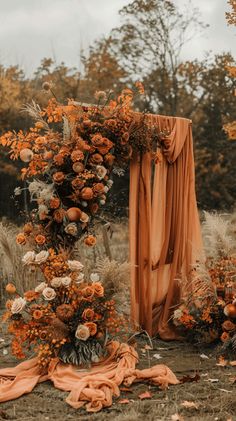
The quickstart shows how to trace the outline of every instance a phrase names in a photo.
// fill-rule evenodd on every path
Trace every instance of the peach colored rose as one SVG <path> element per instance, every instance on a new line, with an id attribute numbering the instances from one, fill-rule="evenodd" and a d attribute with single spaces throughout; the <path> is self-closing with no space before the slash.
<path id="1" fill-rule="evenodd" d="M 86 341 L 90 336 L 90 333 L 89 328 L 84 325 L 80 324 L 77 328 L 75 333 L 75 337 L 80 340 Z"/>
<path id="2" fill-rule="evenodd" d="M 105 296 L 104 295 L 104 288 L 100 282 L 96 282 L 94 283 L 93 284 L 94 292 L 96 296 L 101 297 Z"/>
<path id="3" fill-rule="evenodd" d="M 61 223 L 66 214 L 66 211 L 64 209 L 60 208 L 56 210 L 55 210 L 53 214 L 53 218 L 57 223 Z"/>
<path id="4" fill-rule="evenodd" d="M 26 300 L 24 298 L 20 297 L 18 298 L 16 298 L 13 302 L 11 308 L 11 313 L 13 314 L 17 314 L 21 312 L 24 308 L 26 304 Z"/>
<path id="5" fill-rule="evenodd" d="M 94 293 L 94 288 L 93 288 L 89 286 L 86 287 L 81 290 L 83 291 L 81 291 L 84 298 L 91 299 L 93 297 Z"/>
<path id="6" fill-rule="evenodd" d="M 90 187 L 86 187 L 82 189 L 81 194 L 81 198 L 85 200 L 90 200 L 92 199 L 94 194 L 93 195 L 93 191 Z"/>
<path id="7" fill-rule="evenodd" d="M 86 326 L 89 330 L 91 336 L 94 336 L 97 332 L 97 325 L 95 323 L 91 322 L 87 322 L 83 324 L 85 325 L 83 326 Z"/>
<path id="8" fill-rule="evenodd" d="M 101 164 L 103 161 L 103 157 L 99 154 L 97 153 L 92 155 L 91 154 L 90 161 L 93 164 Z"/>
<path id="9" fill-rule="evenodd" d="M 94 318 L 94 314 L 95 314 L 93 309 L 89 308 L 87 308 L 83 311 L 82 316 L 82 318 L 86 320 L 92 320 Z"/>
<path id="10" fill-rule="evenodd" d="M 78 177 L 76 177 L 71 183 L 71 184 L 74 190 L 75 189 L 82 189 L 84 186 L 85 182 Z"/>
<path id="11" fill-rule="evenodd" d="M 25 235 L 23 233 L 19 233 L 16 237 L 16 243 L 20 245 L 25 245 L 27 240 L 26 239 Z"/>
<path id="12" fill-rule="evenodd" d="M 46 240 L 45 236 L 40 234 L 39 234 L 35 237 L 35 241 L 38 245 L 42 245 L 45 244 Z"/>
<path id="13" fill-rule="evenodd" d="M 65 178 L 65 174 L 62 172 L 57 172 L 53 174 L 53 181 L 58 184 L 64 183 L 63 182 Z"/>
<path id="14" fill-rule="evenodd" d="M 99 196 L 103 194 L 104 192 L 104 187 L 103 183 L 97 183 L 93 185 L 93 191 L 95 196 Z"/>
<path id="15" fill-rule="evenodd" d="M 80 262 L 76 260 L 68 260 L 68 266 L 71 271 L 76 271 L 74 272 L 81 271 L 83 269 L 84 265 Z"/>
<path id="16" fill-rule="evenodd" d="M 49 301 L 53 300 L 56 296 L 56 293 L 54 289 L 49 287 L 47 287 L 43 290 L 42 294 L 45 299 L 45 300 Z"/>

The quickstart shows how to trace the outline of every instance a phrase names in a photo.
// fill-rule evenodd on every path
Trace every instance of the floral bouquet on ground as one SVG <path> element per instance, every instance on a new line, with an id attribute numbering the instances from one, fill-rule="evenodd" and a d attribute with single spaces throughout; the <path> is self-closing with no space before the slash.
<path id="1" fill-rule="evenodd" d="M 36 286 L 34 290 L 26 291 L 23 297 L 18 294 L 13 284 L 8 284 L 5 290 L 15 298 L 8 300 L 6 304 L 7 309 L 3 318 L 9 322 L 9 331 L 14 337 L 12 344 L 12 353 L 19 358 L 25 358 L 25 351 L 29 351 L 33 348 L 38 356 L 38 362 L 42 369 L 47 367 L 51 360 L 56 357 L 66 363 L 77 365 L 87 365 L 98 362 L 106 355 L 106 344 L 111 334 L 113 338 L 118 334 L 127 329 L 127 325 L 123 317 L 118 315 L 115 309 L 115 302 L 104 289 L 97 273 L 91 273 L 89 281 L 84 279 L 83 266 L 78 260 L 68 260 L 64 252 L 57 253 L 52 249 L 36 253 L 32 251 L 27 252 L 23 258 L 23 263 L 30 266 L 40 267 L 45 277 L 45 281 Z"/>

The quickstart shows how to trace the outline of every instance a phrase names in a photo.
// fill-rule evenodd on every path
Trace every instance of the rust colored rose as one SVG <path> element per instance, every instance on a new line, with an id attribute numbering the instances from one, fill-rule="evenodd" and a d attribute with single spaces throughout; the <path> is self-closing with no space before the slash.
<path id="1" fill-rule="evenodd" d="M 84 241 L 84 242 L 86 245 L 91 247 L 95 245 L 96 243 L 96 237 L 92 236 L 94 235 L 90 235 L 86 237 Z"/>
<path id="2" fill-rule="evenodd" d="M 89 337 L 90 336 L 90 332 L 88 328 L 84 325 L 79 325 L 76 330 L 75 335 L 76 338 L 80 340 L 86 341 Z"/>
<path id="3" fill-rule="evenodd" d="M 107 165 L 112 166 L 114 162 L 115 158 L 115 156 L 109 153 L 105 155 L 104 160 Z"/>
<path id="4" fill-rule="evenodd" d="M 76 177 L 71 183 L 72 187 L 75 189 L 80 189 L 84 187 L 85 182 L 78 177 Z"/>
<path id="5" fill-rule="evenodd" d="M 96 203 L 92 203 L 89 208 L 90 208 L 90 212 L 93 214 L 97 213 L 98 209 L 99 209 L 99 205 Z"/>
<path id="6" fill-rule="evenodd" d="M 23 233 L 19 233 L 16 238 L 16 243 L 20 245 L 25 245 L 26 243 L 26 238 L 24 234 Z"/>
<path id="7" fill-rule="evenodd" d="M 28 235 L 33 231 L 33 227 L 31 223 L 27 223 L 23 226 L 23 230 L 24 234 Z"/>
<path id="8" fill-rule="evenodd" d="M 33 318 L 36 320 L 38 320 L 42 318 L 43 314 L 43 312 L 41 310 L 37 309 L 35 310 L 34 310 L 33 314 Z"/>
<path id="9" fill-rule="evenodd" d="M 53 209 L 58 209 L 60 205 L 60 199 L 57 197 L 52 197 L 50 200 L 50 208 Z"/>
<path id="10" fill-rule="evenodd" d="M 11 310 L 12 305 L 14 301 L 12 300 L 7 300 L 5 306 L 7 310 Z"/>
<path id="11" fill-rule="evenodd" d="M 81 198 L 84 200 L 90 200 L 92 199 L 94 194 L 93 195 L 93 191 L 92 188 L 88 187 L 86 187 L 82 189 L 81 194 Z"/>
<path id="12" fill-rule="evenodd" d="M 97 150 L 98 148 L 99 153 L 101 153 L 103 155 L 107 154 L 111 148 L 112 148 L 113 144 L 109 139 L 104 138 L 103 141 L 104 139 L 103 145 L 98 147 Z"/>
<path id="13" fill-rule="evenodd" d="M 56 155 L 55 155 L 53 159 L 54 163 L 58 166 L 62 166 L 64 163 L 64 156 L 60 153 Z"/>
<path id="14" fill-rule="evenodd" d="M 16 288 L 14 284 L 10 283 L 8 283 L 5 288 L 6 292 L 10 294 L 14 294 L 16 292 Z"/>
<path id="15" fill-rule="evenodd" d="M 60 223 L 62 222 L 64 217 L 65 217 L 66 213 L 67 212 L 63 209 L 61 208 L 56 210 L 55 210 L 53 214 L 53 220 L 54 218 L 55 222 Z"/>
<path id="16" fill-rule="evenodd" d="M 100 282 L 97 282 L 93 284 L 94 291 L 95 295 L 99 297 L 103 297 L 104 295 L 104 288 Z"/>
<path id="17" fill-rule="evenodd" d="M 97 153 L 93 154 L 92 154 L 90 158 L 90 162 L 93 164 L 96 164 L 97 165 L 102 163 L 103 162 L 103 158 L 102 155 L 101 155 Z"/>
<path id="18" fill-rule="evenodd" d="M 53 181 L 58 184 L 60 184 L 64 181 L 65 177 L 65 174 L 62 172 L 58 172 L 54 173 L 53 177 Z"/>
<path id="19" fill-rule="evenodd" d="M 75 162 L 72 167 L 74 172 L 79 173 L 83 172 L 85 167 L 84 166 L 82 162 Z"/>
<path id="20" fill-rule="evenodd" d="M 236 325 L 232 322 L 230 320 L 226 320 L 222 325 L 223 330 L 228 331 L 233 331 L 236 327 Z"/>
<path id="21" fill-rule="evenodd" d="M 94 310 L 90 308 L 86 308 L 83 312 L 82 314 L 82 318 L 86 320 L 91 320 L 93 319 L 95 314 Z"/>
<path id="22" fill-rule="evenodd" d="M 229 338 L 229 334 L 227 332 L 223 332 L 220 338 L 222 342 L 226 342 Z"/>
<path id="23" fill-rule="evenodd" d="M 56 309 L 56 314 L 59 319 L 66 322 L 66 321 L 70 320 L 73 316 L 74 315 L 74 311 L 73 307 L 69 304 L 61 304 L 63 305 L 59 305 Z"/>
<path id="24" fill-rule="evenodd" d="M 91 138 L 92 144 L 97 147 L 97 146 L 101 146 L 105 143 L 103 143 L 103 139 L 102 135 L 98 133 L 98 134 L 93 135 Z"/>
<path id="25" fill-rule="evenodd" d="M 93 191 L 96 196 L 98 196 L 104 193 L 104 187 L 103 183 L 97 183 L 93 185 Z"/>
<path id="26" fill-rule="evenodd" d="M 91 322 L 87 322 L 83 324 L 85 325 L 83 326 L 86 326 L 89 330 L 91 336 L 94 336 L 97 332 L 97 325 L 95 323 Z"/>
<path id="27" fill-rule="evenodd" d="M 84 159 L 84 155 L 82 151 L 78 150 L 76 150 L 71 153 L 71 158 L 72 162 L 80 161 Z"/>
<path id="28" fill-rule="evenodd" d="M 89 299 L 93 297 L 94 293 L 94 289 L 92 287 L 88 286 L 84 288 L 83 288 L 81 292 L 82 292 L 82 296 L 85 298 L 88 298 Z"/>
<path id="29" fill-rule="evenodd" d="M 39 293 L 34 290 L 28 290 L 30 291 L 26 291 L 24 294 L 24 298 L 27 299 L 25 300 L 30 302 L 35 300 L 39 297 Z"/>
<path id="30" fill-rule="evenodd" d="M 38 245 L 42 245 L 45 244 L 46 240 L 45 236 L 40 234 L 39 234 L 35 237 L 35 241 Z"/>

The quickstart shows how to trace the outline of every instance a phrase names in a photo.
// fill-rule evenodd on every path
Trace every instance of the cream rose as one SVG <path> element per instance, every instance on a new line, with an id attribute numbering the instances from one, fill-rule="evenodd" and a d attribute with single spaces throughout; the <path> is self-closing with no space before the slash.
<path id="1" fill-rule="evenodd" d="M 98 165 L 96 167 L 96 172 L 97 176 L 100 180 L 104 178 L 107 172 L 107 170 L 104 166 Z"/>
<path id="2" fill-rule="evenodd" d="M 91 273 L 90 278 L 91 281 L 94 282 L 98 282 L 100 278 L 99 274 L 97 273 Z"/>
<path id="3" fill-rule="evenodd" d="M 51 286 L 54 288 L 59 288 L 62 284 L 62 279 L 64 278 L 60 277 L 54 277 L 51 281 Z"/>
<path id="4" fill-rule="evenodd" d="M 26 304 L 26 300 L 24 298 L 20 297 L 18 298 L 16 298 L 13 302 L 11 308 L 11 313 L 13 314 L 17 314 L 21 312 L 24 308 Z"/>
<path id="5" fill-rule="evenodd" d="M 78 231 L 76 223 L 70 223 L 65 227 L 64 231 L 68 234 L 74 236 L 76 236 Z"/>
<path id="6" fill-rule="evenodd" d="M 63 286 L 67 287 L 71 284 L 71 280 L 72 281 L 70 277 L 66 276 L 68 277 L 65 277 L 61 278 L 61 281 Z"/>
<path id="7" fill-rule="evenodd" d="M 111 188 L 113 184 L 113 180 L 110 179 L 107 181 L 107 185 L 109 189 Z"/>
<path id="8" fill-rule="evenodd" d="M 90 332 L 89 328 L 81 324 L 82 325 L 78 325 L 78 326 L 75 333 L 75 337 L 80 340 L 86 341 L 90 336 Z"/>
<path id="9" fill-rule="evenodd" d="M 43 290 L 42 294 L 45 299 L 45 300 L 49 301 L 53 300 L 56 296 L 56 293 L 54 289 L 49 287 L 47 287 Z"/>
<path id="10" fill-rule="evenodd" d="M 47 284 L 45 282 L 41 282 L 40 284 L 35 287 L 35 292 L 42 293 L 43 291 L 47 286 Z"/>
<path id="11" fill-rule="evenodd" d="M 29 265 L 34 263 L 35 261 L 36 253 L 33 251 L 29 251 L 23 256 L 22 261 L 24 265 Z"/>
<path id="12" fill-rule="evenodd" d="M 76 283 L 78 283 L 78 284 L 82 282 L 83 282 L 85 274 L 84 276 L 84 273 L 80 272 L 82 273 L 79 273 L 76 279 Z"/>
<path id="13" fill-rule="evenodd" d="M 44 250 L 42 250 L 42 251 L 38 253 L 35 257 L 35 263 L 39 264 L 39 265 L 43 263 L 48 259 L 49 253 L 48 251 Z"/>
<path id="14" fill-rule="evenodd" d="M 89 221 L 89 215 L 84 212 L 82 212 L 80 219 L 81 222 L 86 223 Z"/>
<path id="15" fill-rule="evenodd" d="M 84 267 L 82 263 L 76 260 L 68 260 L 68 263 L 67 261 L 70 270 L 73 271 L 81 271 L 83 268 Z"/>

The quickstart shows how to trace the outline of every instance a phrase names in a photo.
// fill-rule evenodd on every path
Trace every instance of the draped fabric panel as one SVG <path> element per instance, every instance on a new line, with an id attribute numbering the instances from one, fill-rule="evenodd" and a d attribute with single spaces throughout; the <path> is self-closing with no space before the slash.
<path id="1" fill-rule="evenodd" d="M 191 279 L 192 268 L 203 252 L 200 225 L 196 202 L 193 148 L 191 121 L 187 119 L 154 115 L 149 114 L 147 118 L 150 125 L 156 127 L 160 131 L 165 131 L 169 134 L 164 138 L 163 161 L 157 163 L 152 172 L 152 162 L 150 152 L 133 158 L 130 168 L 130 192 L 129 205 L 130 209 L 129 220 L 130 242 L 131 282 L 131 312 L 133 321 L 148 332 L 152 336 L 159 334 L 162 339 L 173 339 L 177 337 L 174 327 L 170 322 L 171 315 L 178 306 L 184 293 L 181 289 L 182 280 Z"/>

